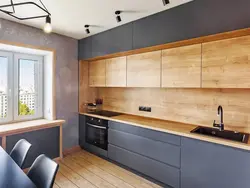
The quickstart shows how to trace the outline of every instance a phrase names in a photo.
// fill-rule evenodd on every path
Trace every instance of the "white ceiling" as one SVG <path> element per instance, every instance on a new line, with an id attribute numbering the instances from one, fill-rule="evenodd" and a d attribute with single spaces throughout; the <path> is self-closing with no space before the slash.
<path id="1" fill-rule="evenodd" d="M 170 0 L 170 4 L 163 6 L 162 0 L 41 0 L 45 5 L 52 15 L 52 22 L 53 32 L 57 33 L 78 39 L 84 38 L 91 35 L 107 30 L 132 21 L 154 14 L 158 12 L 163 11 L 188 2 L 193 0 Z M 13 18 L 0 12 L 0 17 L 27 25 L 33 26 L 38 28 L 42 28 L 45 22 L 45 18 L 22 21 Z M 42 12 L 34 6 L 28 6 L 26 5 L 16 9 L 16 13 L 21 16 L 30 16 L 37 15 Z M 114 11 L 119 10 L 124 11 L 121 15 L 123 21 L 119 23 L 116 22 Z M 84 24 L 92 25 L 90 28 L 91 33 L 88 36 L 85 32 Z M 39 5 L 39 0 L 13 0 L 14 3 L 31 1 L 35 2 Z M 0 6 L 2 5 L 9 4 L 11 0 L 0 0 Z"/>

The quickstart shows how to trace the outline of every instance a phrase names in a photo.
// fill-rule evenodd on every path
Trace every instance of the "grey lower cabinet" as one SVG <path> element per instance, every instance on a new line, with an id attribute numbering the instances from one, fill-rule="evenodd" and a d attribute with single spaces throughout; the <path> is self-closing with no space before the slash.
<path id="1" fill-rule="evenodd" d="M 250 188 L 250 151 L 243 150 L 203 141 L 165 133 L 127 124 L 109 121 L 108 138 L 108 158 L 163 183 L 167 186 L 175 188 Z M 80 136 L 84 134 L 84 120 L 84 116 L 80 117 Z M 80 139 L 80 145 L 85 141 Z"/>
<path id="2" fill-rule="evenodd" d="M 185 138 L 183 136 L 181 143 L 182 150 L 181 159 L 181 187 L 184 188 L 250 188 L 250 152 L 247 151 L 220 145 L 193 139 Z"/>
<path id="3" fill-rule="evenodd" d="M 108 157 L 113 160 L 139 172 L 144 174 L 157 180 L 169 186 L 176 188 L 180 188 L 180 159 L 181 155 L 180 142 L 180 137 L 173 135 L 160 132 L 143 128 L 121 123 L 109 121 L 108 139 L 109 143 L 108 148 Z"/>
<path id="4" fill-rule="evenodd" d="M 83 149 L 85 146 L 85 116 L 83 115 L 79 115 L 79 144 Z"/>

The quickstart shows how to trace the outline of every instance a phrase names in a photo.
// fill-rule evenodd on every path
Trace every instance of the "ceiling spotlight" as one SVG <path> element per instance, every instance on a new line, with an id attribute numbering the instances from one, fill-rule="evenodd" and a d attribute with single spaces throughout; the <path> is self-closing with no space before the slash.
<path id="1" fill-rule="evenodd" d="M 116 16 L 117 14 L 116 18 L 117 22 L 121 22 L 122 21 L 120 16 L 121 12 L 122 11 L 115 11 Z"/>
<path id="2" fill-rule="evenodd" d="M 51 33 L 52 31 L 51 21 L 51 17 L 49 16 L 46 17 L 46 22 L 44 26 L 44 32 L 47 33 Z"/>
<path id="3" fill-rule="evenodd" d="M 85 25 L 86 30 L 85 30 L 88 35 L 90 33 L 89 26 L 90 25 Z"/>
<path id="4" fill-rule="evenodd" d="M 164 6 L 170 3 L 170 1 L 168 0 L 162 0 L 163 2 L 163 4 Z"/>

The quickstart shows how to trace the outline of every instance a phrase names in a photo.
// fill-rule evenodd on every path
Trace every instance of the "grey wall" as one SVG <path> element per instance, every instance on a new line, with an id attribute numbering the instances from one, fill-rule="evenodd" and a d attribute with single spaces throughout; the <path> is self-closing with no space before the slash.
<path id="1" fill-rule="evenodd" d="M 56 115 L 57 119 L 63 119 L 67 121 L 63 126 L 63 149 L 69 148 L 74 146 L 79 145 L 78 140 L 78 84 L 78 56 L 77 58 L 78 45 L 77 40 L 67 37 L 61 35 L 53 34 L 48 35 L 41 30 L 13 22 L 2 19 L 0 19 L 0 40 L 8 41 L 36 46 L 39 46 L 56 49 Z"/>
<path id="2" fill-rule="evenodd" d="M 52 127 L 54 128 L 50 128 L 34 131 L 29 132 L 13 135 L 7 136 L 6 139 L 6 150 L 9 154 L 17 142 L 21 139 L 26 139 L 29 143 L 33 144 L 32 145 L 29 151 L 23 168 L 27 168 L 31 166 L 36 158 L 41 154 L 44 154 L 52 159 L 56 158 L 60 156 L 60 150 L 59 146 L 60 146 L 59 140 L 59 136 L 60 132 L 59 127 Z"/>

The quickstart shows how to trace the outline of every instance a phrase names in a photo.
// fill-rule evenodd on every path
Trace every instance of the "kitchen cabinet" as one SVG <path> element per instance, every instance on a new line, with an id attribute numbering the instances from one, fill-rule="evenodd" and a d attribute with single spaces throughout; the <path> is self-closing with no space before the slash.
<path id="1" fill-rule="evenodd" d="M 160 87 L 160 82 L 161 82 L 160 78 L 161 68 L 161 51 L 153 51 L 155 52 L 151 52 L 133 55 L 127 56 L 127 87 Z"/>
<path id="2" fill-rule="evenodd" d="M 126 55 L 125 57 L 121 57 L 109 59 L 106 60 L 106 86 L 109 87 L 126 87 L 126 80 L 127 72 L 126 74 L 127 68 Z"/>
<path id="3" fill-rule="evenodd" d="M 109 143 L 133 152 L 138 153 L 142 155 L 156 160 L 163 163 L 174 166 L 175 167 L 180 168 L 180 147 L 170 144 L 153 140 L 143 137 L 132 134 L 127 133 L 115 130 L 109 129 L 108 133 L 109 137 L 108 136 Z"/>
<path id="4" fill-rule="evenodd" d="M 85 116 L 83 115 L 79 115 L 79 144 L 83 149 L 85 146 L 85 128 L 86 130 L 85 125 Z"/>
<path id="5" fill-rule="evenodd" d="M 176 87 L 187 88 L 200 88 L 201 84 L 201 44 L 195 44 L 197 45 L 193 45 L 175 48 L 163 50 L 162 53 L 162 77 L 161 86 L 164 87 L 170 88 L 171 87 L 178 88 Z"/>
<path id="6" fill-rule="evenodd" d="M 79 60 L 83 60 L 88 59 L 93 57 L 92 54 L 92 37 L 89 37 L 82 39 L 78 41 L 78 58 Z"/>
<path id="7" fill-rule="evenodd" d="M 132 50 L 132 23 L 128 23 L 128 24 L 123 25 L 98 34 L 92 36 L 92 56 L 95 57 L 102 56 L 119 52 L 122 52 Z"/>
<path id="8" fill-rule="evenodd" d="M 109 143 L 108 150 L 108 156 L 110 159 L 115 161 L 128 167 L 137 171 L 153 178 L 164 183 L 170 187 L 177 188 L 179 187 L 180 170 L 176 168 L 170 166 L 147 157 L 138 154 L 113 145 Z M 168 186 L 163 186 L 166 187 Z"/>
<path id="9" fill-rule="evenodd" d="M 241 37 L 223 40 L 213 42 L 203 43 L 202 46 L 202 87 L 205 88 L 250 88 L 250 79 L 249 75 L 250 69 L 250 36 Z"/>
<path id="10" fill-rule="evenodd" d="M 140 127 L 123 123 L 116 122 L 112 121 L 109 121 L 109 128 L 115 130 L 119 131 L 136 135 L 160 142 L 169 143 L 173 145 L 180 146 L 181 144 L 181 140 L 180 136 L 175 135 L 153 130 Z"/>
<path id="11" fill-rule="evenodd" d="M 167 185 L 175 188 L 179 187 L 180 177 L 180 157 L 181 153 L 180 148 L 180 137 L 178 136 L 161 132 L 147 129 L 127 124 L 109 121 L 108 140 L 109 140 L 108 151 L 108 158 L 133 169 Z"/>
<path id="12" fill-rule="evenodd" d="M 193 139 L 186 138 L 182 137 L 181 146 L 181 188 L 196 188 L 200 187 L 205 188 L 248 188 L 250 184 L 249 173 L 250 175 L 250 152 L 242 150 L 211 143 Z"/>
<path id="13" fill-rule="evenodd" d="M 89 62 L 89 86 L 92 87 L 105 87 L 106 77 L 106 60 L 97 60 L 99 61 L 95 61 Z"/>

